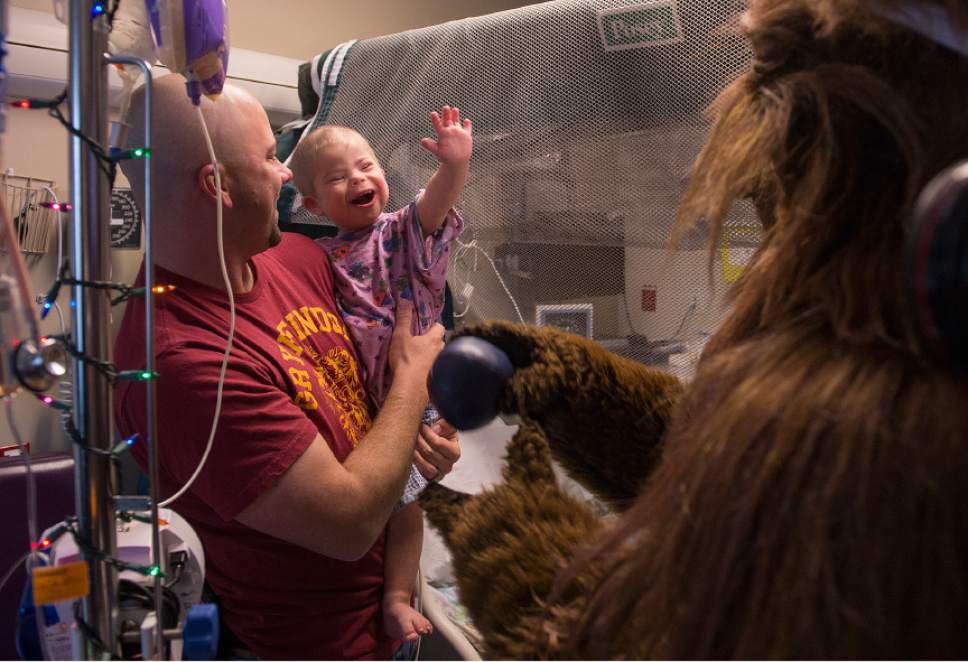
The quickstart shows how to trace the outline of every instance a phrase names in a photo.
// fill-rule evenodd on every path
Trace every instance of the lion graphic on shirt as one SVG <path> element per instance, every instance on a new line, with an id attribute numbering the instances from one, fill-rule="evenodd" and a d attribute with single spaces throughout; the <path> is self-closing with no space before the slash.
<path id="1" fill-rule="evenodd" d="M 359 371 L 356 361 L 345 348 L 333 347 L 324 356 L 316 359 L 314 369 L 332 410 L 337 416 L 341 426 L 355 448 L 371 425 L 371 419 L 366 404 L 366 395 L 359 378 Z"/>

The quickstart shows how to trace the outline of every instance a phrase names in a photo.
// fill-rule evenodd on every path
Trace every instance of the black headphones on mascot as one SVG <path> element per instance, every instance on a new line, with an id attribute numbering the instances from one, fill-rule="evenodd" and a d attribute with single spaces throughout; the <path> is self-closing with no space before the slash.
<path id="1" fill-rule="evenodd" d="M 913 223 L 905 251 L 906 295 L 916 331 L 933 358 L 941 366 L 968 375 L 968 161 L 962 161 L 941 172 L 923 189 L 915 205 Z"/>

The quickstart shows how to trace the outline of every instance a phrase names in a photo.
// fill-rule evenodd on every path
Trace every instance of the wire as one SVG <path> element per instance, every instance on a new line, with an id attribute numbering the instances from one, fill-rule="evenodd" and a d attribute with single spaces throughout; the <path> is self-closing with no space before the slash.
<path id="1" fill-rule="evenodd" d="M 87 145 L 94 155 L 98 166 L 109 180 L 109 185 L 113 189 L 117 171 L 117 164 L 104 149 L 100 144 L 72 125 L 61 112 L 59 106 L 68 96 L 66 88 L 59 96 L 48 102 L 44 102 L 44 107 L 48 107 L 48 114 L 58 120 L 65 129 L 72 135 L 78 138 Z"/>
<path id="2" fill-rule="evenodd" d="M 63 264 L 62 228 L 62 215 L 58 212 L 56 215 L 56 234 L 57 260 L 55 264 L 59 266 Z M 54 204 L 59 205 L 59 200 L 53 188 L 47 185 L 43 185 L 43 189 L 47 191 Z M 63 334 L 63 321 L 61 324 Z"/>
<path id="3" fill-rule="evenodd" d="M 648 337 L 639 331 L 635 326 L 630 315 L 628 300 L 628 290 L 625 288 L 622 295 L 622 306 L 627 323 L 631 334 L 646 338 Z"/>
<path id="4" fill-rule="evenodd" d="M 683 315 L 682 319 L 673 337 L 674 339 L 678 339 L 686 323 L 696 311 L 698 304 L 698 297 L 694 294 L 692 301 Z"/>
<path id="5" fill-rule="evenodd" d="M 43 108 L 48 110 L 49 115 L 57 120 L 70 134 L 80 139 L 91 151 L 95 157 L 98 168 L 108 177 L 110 187 L 113 188 L 117 172 L 117 160 L 111 157 L 98 142 L 85 134 L 73 125 L 64 115 L 59 107 L 67 98 L 68 92 L 66 87 L 60 94 L 52 99 L 25 99 L 28 103 L 26 107 L 39 109 Z M 113 14 L 109 17 L 113 20 Z"/>
<path id="6" fill-rule="evenodd" d="M 61 341 L 65 350 L 74 358 L 90 365 L 107 378 L 112 384 L 118 379 L 119 373 L 113 363 L 105 361 L 88 355 L 80 351 L 67 336 L 59 336 L 51 335 L 48 337 Z M 144 371 L 134 371 L 139 373 Z"/>
<path id="7" fill-rule="evenodd" d="M 7 583 L 21 565 L 31 556 L 31 552 L 29 550 L 16 560 L 5 573 L 2 579 L 0 579 L 0 593 Z"/>
<path id="8" fill-rule="evenodd" d="M 132 297 L 145 295 L 146 287 L 132 287 L 125 283 L 111 281 L 80 279 L 73 278 L 69 273 L 67 261 L 65 261 L 56 280 L 46 295 L 39 299 L 45 304 L 54 304 L 60 289 L 61 285 L 77 285 L 94 289 L 113 291 L 118 291 L 120 294 L 109 301 L 112 306 L 126 301 Z M 154 287 L 157 293 L 162 294 L 173 289 L 172 285 Z"/>
<path id="9" fill-rule="evenodd" d="M 38 605 L 35 598 L 32 593 L 32 597 L 34 604 L 34 614 L 35 622 L 38 627 L 38 641 L 41 651 L 42 659 L 47 660 L 52 659 L 49 650 L 47 638 L 40 629 L 40 624 L 45 622 L 42 605 Z M 36 566 L 47 566 L 48 562 L 45 556 L 31 551 L 27 556 L 28 562 L 27 567 L 28 580 L 29 582 L 33 571 Z"/>
<path id="10" fill-rule="evenodd" d="M 73 606 L 74 618 L 76 626 L 81 630 L 84 636 L 100 653 L 102 659 L 116 660 L 120 659 L 113 651 L 106 646 L 95 629 L 83 618 L 81 607 L 81 601 L 75 601 Z M 50 659 L 50 655 L 46 655 L 44 659 Z M 38 614 L 38 623 L 40 618 Z"/>
<path id="11" fill-rule="evenodd" d="M 13 398 L 6 398 L 5 402 L 8 425 L 15 441 L 23 458 L 26 472 L 28 529 L 28 536 L 32 547 L 38 539 L 37 495 L 35 478 L 32 468 L 28 451 L 13 417 Z"/>
<path id="12" fill-rule="evenodd" d="M 128 579 L 120 579 L 118 583 L 118 601 L 134 601 L 147 611 L 155 611 L 153 594 L 148 588 Z M 176 594 L 169 587 L 163 587 L 163 608 L 165 612 L 161 617 L 165 628 L 177 628 L 180 608 L 180 603 Z"/>
<path id="13" fill-rule="evenodd" d="M 53 306 L 58 316 L 60 329 L 60 335 L 66 335 L 65 321 L 63 313 L 61 306 L 57 302 L 53 302 Z"/>
<path id="14" fill-rule="evenodd" d="M 116 558 L 93 546 L 82 534 L 78 529 L 76 516 L 72 516 L 45 531 L 45 538 L 49 540 L 49 543 L 45 541 L 46 549 L 50 548 L 65 532 L 70 534 L 77 548 L 91 559 L 105 562 L 120 571 L 131 571 L 144 576 L 168 578 L 168 574 L 160 570 L 160 567 L 133 563 Z M 37 551 L 35 557 L 42 561 L 46 560 L 44 555 Z"/>
<path id="15" fill-rule="evenodd" d="M 221 271 L 229 302 L 230 317 L 228 334 L 218 382 L 215 409 L 210 434 L 203 454 L 194 472 L 184 485 L 173 495 L 159 503 L 159 507 L 166 507 L 179 498 L 190 488 L 204 467 L 212 448 L 220 417 L 225 376 L 234 338 L 236 317 L 234 295 L 225 264 L 223 237 L 223 217 L 221 181 L 218 164 L 209 132 L 200 105 L 196 109 L 214 172 L 216 193 L 216 219 L 218 254 Z"/>
<path id="16" fill-rule="evenodd" d="M 28 451 L 14 419 L 12 398 L 6 398 L 5 402 L 8 425 L 23 458 L 26 472 L 28 533 L 30 543 L 29 550 L 7 573 L 0 585 L 1 589 L 24 560 L 29 562 L 26 564 L 28 581 L 35 565 L 45 565 L 37 546 L 38 534 L 37 497 L 36 482 Z M 41 650 L 46 660 L 50 658 L 46 644 L 46 638 L 38 631 Z M 38 624 L 43 623 L 41 606 L 35 603 L 35 619 Z"/>
<path id="17" fill-rule="evenodd" d="M 477 243 L 476 239 L 466 244 L 462 243 L 459 239 L 454 239 L 458 242 L 459 247 L 454 256 L 455 262 L 461 258 L 465 252 L 473 250 L 484 256 L 492 268 L 501 286 L 511 302 L 521 324 L 526 324 L 517 302 L 505 282 L 496 266 L 494 261 Z M 453 314 L 455 318 L 462 318 L 469 311 L 470 305 L 469 301 L 462 312 Z"/>

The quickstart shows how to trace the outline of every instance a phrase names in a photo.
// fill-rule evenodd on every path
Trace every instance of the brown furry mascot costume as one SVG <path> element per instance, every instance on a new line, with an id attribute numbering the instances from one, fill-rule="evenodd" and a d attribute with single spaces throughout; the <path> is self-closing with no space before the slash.
<path id="1" fill-rule="evenodd" d="M 712 224 L 715 244 L 731 204 L 748 196 L 756 202 L 766 233 L 757 254 L 735 291 L 731 312 L 706 349 L 694 381 L 685 391 L 674 378 L 608 353 L 593 343 L 549 329 L 490 323 L 464 331 L 492 341 L 507 352 L 518 370 L 503 394 L 502 409 L 519 414 L 523 425 L 509 446 L 504 484 L 473 498 L 435 487 L 424 506 L 451 548 L 460 593 L 494 658 L 963 658 L 968 656 L 968 393 L 965 379 L 928 364 L 904 308 L 901 257 L 916 195 L 932 176 L 968 154 L 968 57 L 898 16 L 939 16 L 968 45 L 968 0 L 753 0 L 742 22 L 755 54 L 752 66 L 715 104 L 716 125 L 698 161 L 682 210 L 681 228 L 702 217 Z M 557 489 L 548 460 L 551 456 L 616 509 L 617 517 L 604 519 Z"/>

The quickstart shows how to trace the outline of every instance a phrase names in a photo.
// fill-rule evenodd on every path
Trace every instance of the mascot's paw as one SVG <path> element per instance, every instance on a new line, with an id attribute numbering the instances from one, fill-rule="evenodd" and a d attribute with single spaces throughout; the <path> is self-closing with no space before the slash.
<path id="1" fill-rule="evenodd" d="M 452 490 L 438 483 L 430 483 L 421 494 L 419 498 L 420 504 L 430 523 L 441 535 L 448 545 L 454 525 L 460 522 L 462 510 L 465 505 L 472 497 L 466 494 Z"/>
<path id="2" fill-rule="evenodd" d="M 558 489 L 552 469 L 548 444 L 539 428 L 524 424 L 509 445 L 504 473 L 506 483 L 475 496 L 462 495 L 439 485 L 429 485 L 420 500 L 431 524 L 440 531 L 451 553 L 459 597 L 485 640 L 485 658 L 533 659 L 536 655 L 549 654 L 546 634 L 536 625 L 545 614 L 544 600 L 551 590 L 553 580 L 575 549 L 590 539 L 601 526 L 600 518 L 592 508 Z"/>
<path id="3" fill-rule="evenodd" d="M 578 336 L 565 333 L 553 328 L 514 324 L 503 321 L 493 321 L 461 330 L 456 336 L 470 335 L 484 339 L 505 352 L 516 371 L 500 402 L 502 411 L 519 414 L 524 417 L 539 419 L 544 415 L 557 409 L 565 392 L 577 393 L 594 371 L 596 355 L 604 351 L 599 345 Z"/>
<path id="4" fill-rule="evenodd" d="M 569 473 L 599 497 L 621 510 L 635 498 L 642 483 L 657 461 L 666 426 L 683 389 L 677 379 L 670 374 L 615 355 L 593 341 L 549 327 L 524 326 L 498 320 L 463 329 L 458 335 L 472 335 L 491 342 L 506 353 L 516 371 L 498 400 L 501 411 L 518 415 L 524 423 L 535 423 L 543 432 L 555 457 Z"/>

